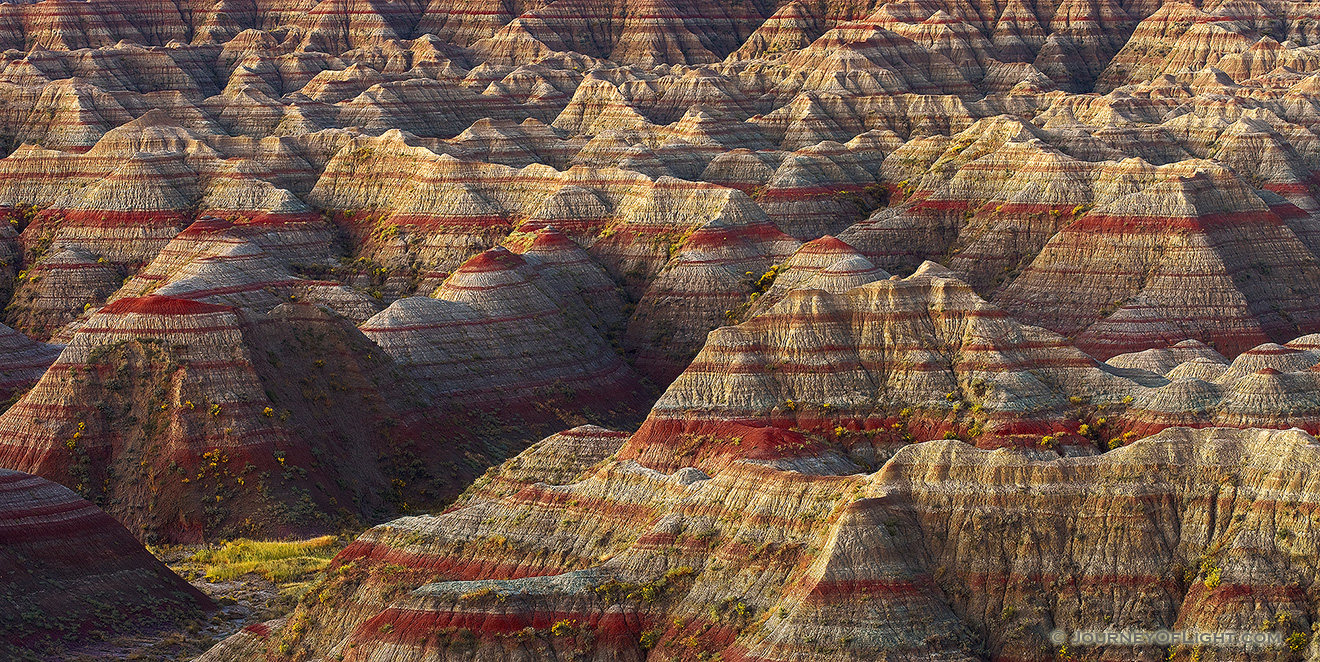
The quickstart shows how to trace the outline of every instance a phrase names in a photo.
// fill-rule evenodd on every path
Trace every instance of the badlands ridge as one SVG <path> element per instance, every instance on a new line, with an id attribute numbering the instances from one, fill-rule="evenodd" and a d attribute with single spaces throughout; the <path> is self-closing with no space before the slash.
<path id="1" fill-rule="evenodd" d="M 1320 432 L 1320 8 L 1305 2 L 730 0 L 10 0 L 0 12 L 0 400 L 0 652 L 34 658 L 133 621 L 175 622 L 215 606 L 154 559 L 141 545 L 302 536 L 376 524 L 348 547 L 288 618 L 241 631 L 200 658 L 209 662 L 320 660 L 1268 660 L 1317 659 Z M 1283 643 L 1273 647 L 1059 647 L 1054 629 L 1269 630 Z"/>

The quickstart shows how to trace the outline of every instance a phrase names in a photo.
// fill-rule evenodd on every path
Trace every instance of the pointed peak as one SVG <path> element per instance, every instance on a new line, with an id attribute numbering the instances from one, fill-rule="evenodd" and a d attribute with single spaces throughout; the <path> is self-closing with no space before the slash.
<path id="1" fill-rule="evenodd" d="M 560 250 L 572 250 L 580 248 L 572 239 L 558 229 L 552 226 L 547 226 L 537 232 L 529 250 L 537 251 Z"/>
<path id="2" fill-rule="evenodd" d="M 911 278 L 925 277 L 938 278 L 956 279 L 957 275 L 951 270 L 946 267 L 935 262 L 927 260 L 922 263 L 912 275 Z"/>
<path id="3" fill-rule="evenodd" d="M 163 110 L 158 108 L 153 108 L 136 119 L 121 126 L 120 129 L 129 127 L 138 128 L 161 127 L 180 127 L 182 126 L 167 113 Z"/>
<path id="4" fill-rule="evenodd" d="M 824 254 L 859 254 L 855 247 L 832 235 L 826 235 L 806 243 L 799 250 L 800 253 Z"/>
<path id="5" fill-rule="evenodd" d="M 526 265 L 526 261 L 520 256 L 501 246 L 497 246 L 472 257 L 462 264 L 455 273 L 479 273 L 515 270 Z"/>
<path id="6" fill-rule="evenodd" d="M 132 314 L 179 316 L 226 312 L 233 312 L 233 307 L 210 304 L 192 300 L 158 295 L 151 296 L 119 299 L 101 308 L 98 314 L 113 314 L 117 315 Z"/>
<path id="7" fill-rule="evenodd" d="M 942 9 L 939 9 L 922 23 L 926 25 L 935 25 L 955 23 L 960 23 L 960 21 Z"/>

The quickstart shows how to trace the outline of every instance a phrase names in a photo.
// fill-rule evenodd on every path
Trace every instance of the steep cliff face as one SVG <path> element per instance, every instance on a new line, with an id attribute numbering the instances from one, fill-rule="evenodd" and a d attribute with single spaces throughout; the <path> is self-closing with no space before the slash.
<path id="1" fill-rule="evenodd" d="M 640 418 L 652 393 L 611 346 L 624 332 L 619 289 L 585 251 L 553 228 L 537 232 L 518 255 L 500 247 L 472 258 L 429 296 L 406 297 L 383 310 L 375 298 L 334 282 L 298 278 L 295 263 L 324 254 L 330 243 L 325 223 L 302 220 L 231 222 L 212 219 L 194 222 L 99 308 L 91 308 L 63 330 L 69 344 L 61 352 L 15 334 L 6 370 L 10 392 L 34 385 L 7 414 L 4 462 L 65 483 L 100 504 L 146 540 L 182 541 L 324 530 L 451 498 L 483 468 L 552 430 L 589 421 L 619 423 Z"/>
<path id="2" fill-rule="evenodd" d="M 425 293 L 472 255 L 552 224 L 590 252 L 644 311 L 623 342 L 647 376 L 664 383 L 679 372 L 707 333 L 755 287 L 731 274 L 764 273 L 794 249 L 786 244 L 711 259 L 704 244 L 685 258 L 683 240 L 711 221 L 772 225 L 801 242 L 839 234 L 883 270 L 907 274 L 925 259 L 941 261 L 1016 315 L 1081 340 L 1082 348 L 1104 356 L 1197 338 L 1230 353 L 1313 330 L 1311 293 L 1286 290 L 1313 261 L 1317 149 L 1310 19 L 1303 7 L 1077 4 L 912 6 L 806 2 L 662 6 L 609 3 L 458 4 L 372 1 L 173 5 L 88 3 L 11 4 L 3 11 L 11 45 L 0 78 L 10 155 L 1 161 L 0 202 L 21 232 L 8 268 L 25 272 L 6 322 L 41 338 L 56 337 L 87 305 L 98 306 L 200 215 L 242 221 L 320 223 L 324 213 L 350 241 L 292 260 L 320 276 L 341 257 L 362 261 L 333 278 L 394 298 Z M 1100 235 L 1113 235 L 1132 270 L 1084 293 L 1056 271 L 1102 272 L 1087 256 Z M 1125 222 L 1211 224 L 1221 215 L 1250 220 L 1250 228 L 1221 224 L 1186 249 L 1155 232 L 1120 230 Z M 1178 273 L 1207 271 L 1206 301 L 1182 297 Z M 1199 322 L 1208 305 L 1232 322 L 1221 330 Z M 1061 92 L 1089 90 L 1097 75 L 1105 97 Z M 702 302 L 691 316 L 666 302 Z M 1235 254 L 1215 247 L 1243 234 Z M 1286 254 L 1269 255 L 1265 245 L 1287 245 Z M 1132 316 L 1169 323 L 1132 325 Z M 375 312 L 359 303 L 356 320 Z"/>
<path id="3" fill-rule="evenodd" d="M 616 289 L 582 249 L 559 233 L 545 229 L 521 256 L 498 246 L 465 262 L 429 297 L 407 297 L 361 324 L 362 331 L 399 365 L 432 399 L 453 403 L 455 409 L 468 408 L 491 412 L 516 425 L 550 420 L 568 424 L 573 412 L 589 407 L 617 420 L 646 407 L 648 389 L 606 339 L 621 333 Z M 617 298 L 611 307 L 608 296 Z"/>
<path id="4" fill-rule="evenodd" d="M 366 359 L 368 342 L 357 333 L 357 341 L 323 313 L 287 304 L 265 319 L 255 318 L 236 308 L 159 295 L 121 299 L 101 309 L 84 324 L 42 380 L 6 413 L 5 463 L 56 479 L 99 503 L 146 540 L 200 540 L 249 527 L 252 533 L 317 529 L 315 513 L 337 515 L 336 500 L 362 508 L 378 504 L 389 483 L 379 472 L 366 434 L 388 414 L 366 386 L 388 379 L 388 358 Z M 318 367 L 295 351 L 300 343 L 316 343 L 322 352 Z M 355 412 L 356 421 L 333 421 L 344 412 Z"/>
<path id="5" fill-rule="evenodd" d="M 1081 400 L 1091 407 L 1119 405 L 1137 385 L 1105 370 L 1062 338 L 1038 328 L 1024 326 L 979 297 L 947 271 L 929 263 L 907 279 L 879 280 L 836 295 L 809 285 L 788 292 L 779 303 L 745 323 L 713 331 L 701 353 L 667 391 L 621 456 L 669 471 L 688 464 L 708 471 L 733 458 L 752 457 L 774 462 L 782 447 L 805 444 L 816 448 L 825 464 L 838 463 L 837 451 L 821 447 L 796 431 L 811 431 L 842 444 L 863 463 L 876 461 L 878 449 L 960 433 L 985 444 L 1023 442 L 1039 445 L 1043 436 L 1055 436 L 1060 444 L 1088 443 L 1077 436 Z M 749 434 L 747 449 L 731 441 L 741 430 Z M 752 432 L 769 423 L 782 432 Z"/>
<path id="6" fill-rule="evenodd" d="M 1314 398 L 1317 358 L 1313 336 L 1301 336 L 1285 346 L 1265 342 L 1230 361 L 1203 343 L 1185 340 L 1168 348 L 1121 355 L 1102 365 L 1053 332 L 1019 323 L 946 271 L 928 263 L 906 280 L 895 277 L 832 293 L 815 277 L 786 292 L 780 301 L 745 323 L 713 331 L 701 353 L 664 394 L 620 456 L 670 471 L 686 465 L 711 470 L 735 458 L 755 458 L 774 464 L 787 449 L 809 447 L 824 467 L 874 466 L 902 445 L 931 439 L 958 438 L 987 449 L 1005 445 L 1086 453 L 1108 450 L 1172 426 L 1301 429 L 1318 434 Z M 803 432 L 831 442 L 823 447 Z"/>
<path id="7" fill-rule="evenodd" d="M 1146 154 L 1145 158 L 1119 158 L 1114 147 L 1046 123 L 1044 128 L 1006 117 L 983 120 L 953 137 L 912 140 L 884 161 L 888 179 L 898 179 L 909 204 L 877 214 L 839 235 L 881 266 L 900 271 L 923 257 L 940 259 L 1017 318 L 1076 338 L 1078 346 L 1100 358 L 1192 339 L 1211 343 L 1231 355 L 1267 340 L 1281 342 L 1314 330 L 1314 294 L 1305 284 L 1316 263 L 1308 187 L 1282 184 L 1291 177 L 1268 165 L 1257 171 L 1235 155 L 1256 149 L 1241 141 L 1209 154 L 1188 139 L 1172 141 L 1184 156 Z M 1220 141 L 1267 124 L 1245 116 L 1234 121 L 1220 120 L 1210 134 Z M 1211 124 L 1190 111 L 1166 122 L 1180 132 Z"/>

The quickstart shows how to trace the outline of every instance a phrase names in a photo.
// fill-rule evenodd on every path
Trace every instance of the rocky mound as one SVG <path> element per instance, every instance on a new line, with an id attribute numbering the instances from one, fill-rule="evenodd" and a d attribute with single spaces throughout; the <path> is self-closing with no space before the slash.
<path id="1" fill-rule="evenodd" d="M 138 632 L 205 616 L 204 612 L 216 608 L 206 597 L 156 559 L 117 521 L 68 489 L 38 477 L 14 471 L 0 470 L 0 594 L 4 597 L 0 612 L 0 650 L 7 659 L 37 659 L 67 644 L 91 638 Z"/>
<path id="2" fill-rule="evenodd" d="M 1094 407 L 1119 405 L 1139 385 L 1106 369 L 1056 335 L 1039 328 L 1023 326 L 936 265 L 928 263 L 908 278 L 879 280 L 834 294 L 810 281 L 785 293 L 781 301 L 746 323 L 713 331 L 701 353 L 662 397 L 622 455 L 669 471 L 689 464 L 709 471 L 733 456 L 775 463 L 785 447 L 812 446 L 824 463 L 851 470 L 850 463 L 838 465 L 838 450 L 823 447 L 797 431 L 813 432 L 843 446 L 861 464 L 876 462 L 877 449 L 950 434 L 993 446 L 1018 440 L 1036 445 L 1046 436 L 1064 444 L 1089 443 L 1078 438 L 1080 401 Z M 731 441 L 744 434 L 747 447 Z"/>
<path id="3" fill-rule="evenodd" d="M 788 289 L 781 301 L 741 325 L 719 329 L 632 437 L 583 428 L 549 438 L 481 479 L 458 504 L 441 516 L 402 519 L 371 530 L 341 554 L 339 569 L 272 639 L 293 656 L 394 654 L 418 660 L 460 649 L 500 659 L 574 651 L 638 660 L 666 651 L 754 658 L 858 656 L 1049 659 L 1059 650 L 1048 634 L 1114 624 L 1139 629 L 1257 624 L 1268 615 L 1269 629 L 1301 649 L 1310 621 L 1301 595 L 1281 588 L 1310 568 L 1294 551 L 1310 521 L 1279 504 L 1305 503 L 1307 465 L 1320 460 L 1320 443 L 1303 431 L 1218 428 L 1315 426 L 1312 379 L 1320 345 L 1309 335 L 1288 346 L 1265 344 L 1229 361 L 1195 341 L 1098 363 L 1049 331 L 1020 325 L 939 266 L 927 264 L 909 278 L 877 280 L 836 294 L 810 287 Z M 1167 504 L 1114 535 L 1112 519 L 1136 481 L 1145 486 L 1139 496 Z M 1277 659 L 1277 649 L 1214 651 L 1227 659 Z M 1075 656 L 1106 660 L 1117 649 L 1083 648 Z M 841 246 L 824 240 L 801 258 Z M 1282 499 L 1260 499 L 1288 484 Z"/>
<path id="4" fill-rule="evenodd" d="M 479 482 L 448 515 L 373 530 L 281 633 L 255 629 L 210 656 L 419 657 L 800 658 L 1141 658 L 1129 651 L 1061 651 L 1042 642 L 1054 624 L 1240 625 L 1302 635 L 1310 623 L 1301 605 L 1306 539 L 1278 514 L 1216 528 L 1229 491 L 1288 485 L 1281 502 L 1305 509 L 1306 478 L 1252 472 L 1251 464 L 1309 447 L 1300 433 L 1160 432 L 1172 426 L 1320 430 L 1315 332 L 1320 332 L 1320 30 L 1307 3 L 652 1 L 201 0 L 189 3 L 48 0 L 0 3 L 0 220 L 0 297 L 6 305 L 0 357 L 0 463 L 56 479 L 103 506 L 143 540 L 192 541 L 247 534 L 274 536 L 380 520 L 448 502 L 487 468 L 553 432 L 572 427 Z M 1135 484 L 1163 510 L 1123 520 Z M 1271 567 L 1229 566 L 1234 549 L 1256 549 Z M 631 427 L 650 408 L 645 425 L 627 438 L 585 424 Z M 1048 514 L 1081 512 L 1095 523 L 1059 524 Z"/>
<path id="5" fill-rule="evenodd" d="M 143 539 L 196 541 L 218 537 L 324 530 L 376 510 L 400 507 L 407 495 L 393 488 L 386 472 L 411 439 L 390 402 L 404 401 L 392 388 L 406 389 L 387 356 L 350 325 L 310 305 L 284 304 L 265 316 L 233 307 L 159 295 L 117 300 L 89 317 L 41 380 L 1 417 L 4 462 L 59 481 L 100 504 Z M 447 469 L 438 482 L 418 485 L 422 493 L 454 491 Z M 440 465 L 447 456 L 442 452 L 431 460 Z"/>
<path id="6" fill-rule="evenodd" d="M 323 228 L 310 222 L 234 223 L 212 219 L 193 223 L 101 306 L 67 326 L 68 346 L 54 365 L 8 414 L 4 462 L 65 483 L 106 508 L 146 540 L 181 541 L 326 530 L 451 498 L 490 462 L 516 452 L 540 434 L 587 421 L 618 423 L 639 419 L 651 393 L 610 344 L 623 332 L 619 289 L 587 253 L 555 229 L 541 230 L 518 256 L 500 247 L 471 259 L 429 297 L 405 297 L 382 311 L 373 297 L 336 283 L 296 277 L 289 265 L 324 248 Z M 13 370 L 18 381 L 25 357 L 16 346 Z M 365 317 L 360 330 L 349 320 Z"/>
<path id="7" fill-rule="evenodd" d="M 368 522 L 448 500 L 481 471 L 555 431 L 592 422 L 630 428 L 661 392 L 666 393 L 623 455 L 660 471 L 722 471 L 740 462 L 833 475 L 877 467 L 910 442 L 954 436 L 981 445 L 1099 453 L 1171 426 L 1316 427 L 1315 357 L 1303 336 L 1320 330 L 1320 59 L 1315 14 L 1305 3 L 933 3 L 568 0 L 528 3 L 355 0 L 167 3 L 51 0 L 0 4 L 0 219 L 0 294 L 11 335 L 0 354 L 0 395 L 18 402 L 0 418 L 0 463 L 57 479 L 103 505 L 138 535 L 178 541 Z"/>
<path id="8" fill-rule="evenodd" d="M 429 297 L 404 297 L 362 324 L 360 329 L 414 379 L 431 398 L 452 404 L 453 410 L 478 409 L 495 413 L 508 422 L 532 423 L 560 417 L 559 411 L 579 411 L 587 407 L 613 419 L 624 418 L 645 407 L 646 389 L 620 355 L 612 350 L 606 338 L 621 332 L 616 306 L 609 306 L 607 297 L 619 297 L 602 270 L 575 244 L 559 233 L 545 230 L 521 256 L 498 246 L 465 262 Z M 593 309 L 599 306 L 606 316 L 597 316 Z"/>
<path id="9" fill-rule="evenodd" d="M 1311 622 L 1305 597 L 1289 584 L 1313 571 L 1306 540 L 1312 521 L 1282 504 L 1305 503 L 1320 444 L 1303 432 L 1175 429 L 1103 455 L 1074 458 L 979 450 L 957 441 L 935 441 L 903 448 L 874 473 L 845 476 L 804 475 L 810 463 L 781 468 L 738 459 L 711 476 L 690 467 L 666 474 L 627 460 L 607 461 L 572 479 L 549 476 L 502 499 L 485 493 L 444 515 L 402 519 L 369 531 L 336 559 L 339 568 L 270 640 L 274 658 L 332 655 L 365 660 L 385 649 L 402 661 L 475 653 L 494 660 L 577 653 L 628 660 L 665 654 L 723 656 L 749 659 L 883 657 L 894 659 L 1053 659 L 1059 649 L 1049 632 L 1110 627 L 1265 630 L 1284 643 L 1268 649 L 1203 648 L 1201 659 L 1299 659 Z M 1077 659 L 1164 657 L 1162 647 L 1069 647 Z M 1163 504 L 1115 530 L 1112 517 L 1135 499 Z M 499 474 L 527 476 L 520 457 Z M 555 446 L 579 442 L 549 439 L 527 461 Z M 220 647 L 211 659 L 238 660 Z"/>
<path id="10" fill-rule="evenodd" d="M 688 465 L 710 472 L 734 458 L 779 466 L 811 454 L 817 473 L 851 472 L 855 465 L 874 466 L 905 443 L 955 437 L 984 448 L 1013 445 L 1086 454 L 1105 451 L 1174 426 L 1300 429 L 1320 435 L 1319 358 L 1314 335 L 1300 337 L 1285 346 L 1268 342 L 1241 353 L 1232 362 L 1198 341 L 1183 341 L 1169 348 L 1116 356 L 1103 365 L 1055 333 L 1022 324 L 941 268 L 928 262 L 910 277 L 879 280 L 833 293 L 812 277 L 786 289 L 780 301 L 744 323 L 715 330 L 694 362 L 674 381 L 620 455 L 669 472 Z M 830 241 L 822 238 L 789 262 L 804 261 Z M 842 264 L 863 261 L 853 256 Z"/>
<path id="11" fill-rule="evenodd" d="M 1101 358 L 1191 339 L 1206 342 L 1231 355 L 1267 340 L 1281 342 L 1315 330 L 1315 294 L 1305 284 L 1316 265 L 1309 194 L 1289 200 L 1270 193 L 1251 169 L 1190 158 L 1159 166 L 1138 158 L 1115 160 L 1061 127 L 1044 129 L 1005 117 L 982 121 L 950 139 L 913 140 L 889 157 L 885 165 L 910 203 L 872 216 L 839 235 L 879 265 L 900 272 L 921 259 L 938 258 L 1019 319 L 1077 338 L 1078 346 Z M 1215 135 L 1226 135 L 1234 129 L 1223 124 Z M 1219 151 L 1220 159 L 1245 146 Z M 1169 123 L 1191 120 L 1191 113 Z"/>
<path id="12" fill-rule="evenodd" d="M 26 272 L 6 321 L 39 337 L 58 337 L 84 306 L 98 306 L 201 214 L 267 226 L 297 221 L 314 233 L 346 232 L 350 238 L 291 260 L 311 274 L 381 294 L 382 308 L 400 296 L 423 295 L 471 256 L 549 225 L 560 228 L 623 284 L 642 313 L 623 340 L 643 373 L 669 382 L 765 272 L 795 249 L 768 226 L 801 242 L 837 234 L 887 272 L 906 274 L 928 258 L 945 264 L 1015 315 L 1077 339 L 1100 357 L 1198 338 L 1229 354 L 1314 330 L 1313 293 L 1291 293 L 1314 260 L 1318 154 L 1310 18 L 1292 4 L 1264 7 L 1022 5 L 892 6 L 798 2 L 747 5 L 564 4 L 499 7 L 369 2 L 278 3 L 253 9 L 208 2 L 190 9 L 93 3 L 6 6 L 0 85 L 9 155 L 0 161 L 0 204 L 17 223 L 19 254 L 4 267 Z M 1103 273 L 1086 256 L 1099 237 L 1113 237 L 1131 270 L 1083 293 L 1057 271 Z M 759 245 L 712 259 L 707 243 L 684 241 L 714 221 L 758 227 Z M 1181 249 L 1176 236 L 1122 229 L 1129 220 L 1142 227 L 1205 226 L 1204 245 Z M 1180 274 L 1208 270 L 1212 281 L 1173 288 Z M 1200 322 L 1209 306 L 1230 323 L 1220 329 Z M 360 321 L 377 311 L 357 300 L 350 314 Z M 1214 219 L 1250 219 L 1246 228 Z"/>

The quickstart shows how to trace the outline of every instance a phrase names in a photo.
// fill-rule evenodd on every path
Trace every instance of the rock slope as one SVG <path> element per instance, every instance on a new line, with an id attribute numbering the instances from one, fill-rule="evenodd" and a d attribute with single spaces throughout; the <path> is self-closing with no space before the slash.
<path id="1" fill-rule="evenodd" d="M 1313 410 L 1319 342 L 1307 335 L 1286 346 L 1265 343 L 1230 360 L 1195 340 L 1097 362 L 1054 333 L 1017 322 L 940 266 L 926 263 L 912 277 L 877 280 L 837 293 L 811 287 L 789 289 L 778 303 L 742 324 L 717 330 L 632 436 L 583 427 L 550 437 L 480 479 L 442 515 L 405 518 L 371 529 L 339 556 L 336 569 L 265 647 L 273 660 L 335 655 L 366 660 L 387 651 L 396 660 L 549 657 L 569 652 L 618 659 L 730 657 L 738 659 L 943 658 L 1049 660 L 1060 653 L 1048 636 L 1054 629 L 1267 629 L 1289 643 L 1270 649 L 1172 649 L 1173 659 L 1300 659 L 1315 618 L 1299 584 L 1313 572 L 1307 551 L 1311 465 L 1320 460 Z M 1163 648 L 1085 648 L 1068 651 L 1077 659 L 1168 659 Z"/>
<path id="2" fill-rule="evenodd" d="M 216 605 L 155 558 L 117 521 L 68 489 L 36 476 L 0 469 L 0 593 L 4 598 L 0 607 L 0 650 L 7 659 L 34 660 L 87 637 L 125 634 L 199 618 Z"/>
<path id="3" fill-rule="evenodd" d="M 719 473 L 744 462 L 775 472 L 794 465 L 823 476 L 877 469 L 911 443 L 953 437 L 978 445 L 1073 455 L 1109 451 L 1172 426 L 1317 430 L 1312 335 L 1320 331 L 1320 34 L 1308 3 L 980 2 L 554 0 L 550 1 L 290 0 L 51 0 L 0 4 L 0 219 L 0 297 L 5 305 L 0 395 L 14 403 L 0 418 L 0 464 L 55 479 L 106 508 L 143 540 L 196 541 L 243 534 L 284 535 L 382 519 L 447 503 L 490 465 L 565 427 L 646 425 L 619 452 L 653 470 Z M 950 638 L 900 645 L 953 656 L 965 638 L 935 601 L 901 618 L 926 619 Z M 787 629 L 747 656 L 793 657 L 798 635 Z"/>
<path id="4" fill-rule="evenodd" d="M 906 446 L 872 474 L 817 475 L 809 457 L 778 468 L 751 460 L 734 460 L 712 476 L 690 467 L 666 474 L 629 460 L 608 460 L 572 478 L 543 471 L 527 485 L 528 472 L 556 445 L 563 454 L 582 443 L 572 436 L 551 440 L 497 472 L 493 483 L 511 484 L 503 497 L 485 490 L 443 515 L 401 519 L 370 531 L 339 556 L 336 571 L 261 648 L 271 660 L 324 656 L 367 661 L 387 652 L 392 660 L 541 658 L 573 653 L 611 659 L 728 657 L 738 659 L 1055 659 L 1061 649 L 1047 638 L 1053 629 L 1228 629 L 1272 632 L 1288 643 L 1268 649 L 1201 647 L 1072 647 L 1074 659 L 1302 659 L 1314 615 L 1299 584 L 1314 572 L 1308 532 L 1314 523 L 1305 511 L 1320 443 L 1303 432 L 1176 428 L 1106 454 L 1071 458 L 975 448 L 953 439 Z M 211 659 L 240 659 L 217 648 Z"/>

